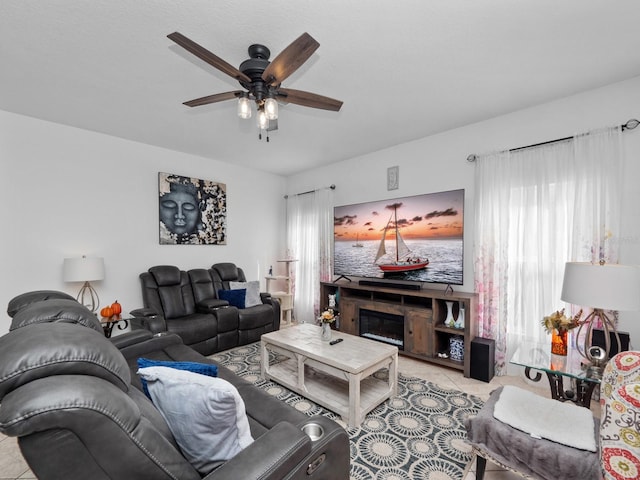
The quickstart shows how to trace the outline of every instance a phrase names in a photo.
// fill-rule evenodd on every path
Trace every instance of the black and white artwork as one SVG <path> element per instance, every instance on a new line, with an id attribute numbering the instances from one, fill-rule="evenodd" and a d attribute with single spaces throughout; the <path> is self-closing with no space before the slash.
<path id="1" fill-rule="evenodd" d="M 226 245 L 226 185 L 222 183 L 160 172 L 159 177 L 159 228 L 160 244 L 199 245 Z"/>

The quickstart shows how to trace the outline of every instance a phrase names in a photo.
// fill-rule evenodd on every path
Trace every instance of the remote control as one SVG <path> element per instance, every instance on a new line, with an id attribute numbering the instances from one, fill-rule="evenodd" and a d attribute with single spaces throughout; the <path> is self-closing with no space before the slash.
<path id="1" fill-rule="evenodd" d="M 342 337 L 337 339 L 329 342 L 330 345 L 334 345 L 343 341 Z"/>

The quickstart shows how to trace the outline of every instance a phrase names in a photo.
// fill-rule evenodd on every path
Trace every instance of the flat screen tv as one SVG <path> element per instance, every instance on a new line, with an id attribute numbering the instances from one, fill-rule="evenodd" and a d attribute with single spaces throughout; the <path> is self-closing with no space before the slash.
<path id="1" fill-rule="evenodd" d="M 334 244 L 333 273 L 337 276 L 387 279 L 456 285 L 463 285 L 464 189 L 334 207 Z"/>

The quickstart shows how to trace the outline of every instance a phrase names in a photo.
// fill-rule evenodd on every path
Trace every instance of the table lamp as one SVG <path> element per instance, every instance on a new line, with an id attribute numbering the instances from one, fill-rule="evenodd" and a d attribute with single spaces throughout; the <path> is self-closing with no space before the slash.
<path id="1" fill-rule="evenodd" d="M 77 301 L 89 308 L 94 314 L 99 306 L 99 298 L 95 289 L 91 286 L 90 282 L 104 279 L 104 260 L 100 257 L 91 257 L 84 256 L 75 258 L 65 258 L 63 264 L 63 280 L 66 282 L 84 282 L 77 296 Z"/>
<path id="2" fill-rule="evenodd" d="M 578 328 L 576 338 L 580 338 L 581 331 L 585 328 L 584 345 L 576 344 L 578 351 L 589 363 L 586 374 L 596 377 L 600 377 L 604 366 L 609 357 L 611 338 L 613 332 L 618 343 L 618 351 L 621 351 L 620 339 L 614 322 L 605 312 L 605 310 L 622 311 L 631 311 L 640 310 L 640 267 L 615 264 L 598 264 L 579 262 L 566 262 L 561 299 L 568 303 L 584 307 L 591 307 L 592 311 Z M 599 346 L 591 346 L 593 328 L 600 319 L 604 331 L 605 343 L 604 352 Z"/>

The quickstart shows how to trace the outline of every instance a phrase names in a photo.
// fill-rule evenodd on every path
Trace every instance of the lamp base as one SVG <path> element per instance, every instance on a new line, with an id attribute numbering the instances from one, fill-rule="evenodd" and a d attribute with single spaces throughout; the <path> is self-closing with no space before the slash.
<path id="1" fill-rule="evenodd" d="M 96 314 L 99 306 L 99 298 L 97 293 L 95 289 L 94 289 L 87 280 L 84 284 L 80 290 L 77 297 L 76 296 L 77 301 L 89 309 L 92 313 Z"/>
<path id="2" fill-rule="evenodd" d="M 577 344 L 577 349 L 581 356 L 587 360 L 590 367 L 598 367 L 603 368 L 609 358 L 611 349 L 611 338 L 615 338 L 618 346 L 618 351 L 621 351 L 621 342 L 615 324 L 606 314 L 602 309 L 595 308 L 586 318 L 577 331 L 576 338 L 580 338 L 581 332 L 584 326 L 586 330 L 584 337 L 584 345 Z M 592 332 L 597 319 L 600 319 L 605 338 L 605 342 L 604 349 L 598 346 L 592 345 Z"/>
<path id="3" fill-rule="evenodd" d="M 586 371 L 586 375 L 588 378 L 601 379 L 602 379 L 604 367 L 596 365 L 588 365 Z"/>

